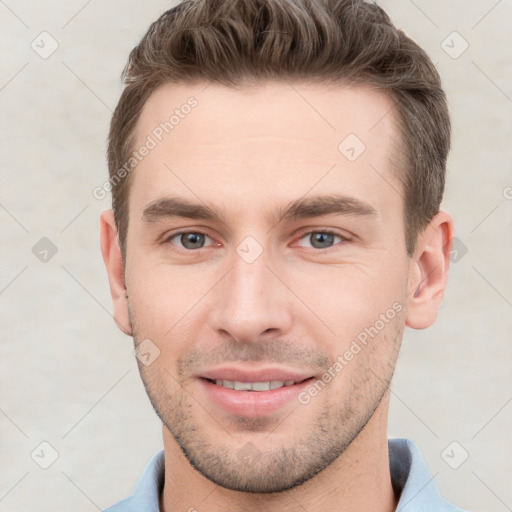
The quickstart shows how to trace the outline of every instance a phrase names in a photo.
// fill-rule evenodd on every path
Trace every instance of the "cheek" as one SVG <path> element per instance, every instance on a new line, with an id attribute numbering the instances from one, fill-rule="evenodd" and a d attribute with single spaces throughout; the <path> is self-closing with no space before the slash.
<path id="1" fill-rule="evenodd" d="M 371 326 L 384 314 L 394 315 L 397 303 L 403 306 L 405 296 L 404 292 L 408 275 L 399 262 L 395 266 L 381 261 L 363 265 L 355 263 L 336 267 L 318 268 L 316 273 L 309 273 L 308 278 L 304 280 L 304 274 L 290 275 L 292 288 L 303 301 L 304 305 L 299 305 L 301 311 L 311 317 L 315 317 L 319 327 L 334 335 L 337 340 L 346 340 L 354 337 L 361 331 Z"/>
<path id="2" fill-rule="evenodd" d="M 404 325 L 404 310 L 398 301 L 382 313 L 372 320 L 367 322 L 350 337 L 342 341 L 331 353 L 334 359 L 338 363 L 335 372 L 338 377 L 335 386 L 341 390 L 352 387 L 354 395 L 365 400 L 365 394 L 371 390 L 381 390 L 386 387 L 393 373 L 402 337 Z"/>
<path id="3" fill-rule="evenodd" d="M 215 277 L 215 272 L 194 266 L 172 266 L 167 263 L 158 263 L 151 265 L 142 265 L 138 267 L 134 264 L 127 275 L 127 284 L 129 292 L 131 310 L 137 325 L 137 334 L 149 337 L 150 333 L 156 339 L 172 335 L 172 331 L 179 326 L 180 330 L 183 330 L 184 320 L 200 311 L 200 302 L 206 295 L 214 282 L 211 278 Z"/>

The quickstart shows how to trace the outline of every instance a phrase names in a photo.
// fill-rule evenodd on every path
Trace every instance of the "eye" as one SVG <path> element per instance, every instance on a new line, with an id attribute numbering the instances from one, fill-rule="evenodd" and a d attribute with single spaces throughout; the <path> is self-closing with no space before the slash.
<path id="1" fill-rule="evenodd" d="M 212 240 L 209 236 L 203 233 L 199 232 L 181 232 L 173 235 L 169 237 L 166 241 L 174 244 L 181 248 L 189 250 L 195 250 L 203 248 L 205 246 L 206 240 Z"/>
<path id="2" fill-rule="evenodd" d="M 328 249 L 335 245 L 337 239 L 340 242 L 346 239 L 339 234 L 329 231 L 321 230 L 323 231 L 316 231 L 310 232 L 304 235 L 300 240 L 306 240 L 306 243 L 310 243 L 309 247 L 313 247 L 315 249 Z M 301 243 L 298 244 L 302 246 L 308 247 L 308 245 L 304 245 Z"/>

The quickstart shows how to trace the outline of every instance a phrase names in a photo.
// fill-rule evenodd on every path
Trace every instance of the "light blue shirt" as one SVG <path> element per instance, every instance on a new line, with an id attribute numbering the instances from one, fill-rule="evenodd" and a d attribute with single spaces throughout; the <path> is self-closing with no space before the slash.
<path id="1" fill-rule="evenodd" d="M 422 456 L 417 446 L 408 439 L 389 439 L 389 448 L 390 468 L 393 487 L 396 493 L 400 497 L 396 512 L 463 512 L 462 510 L 443 499 L 438 490 Z M 104 511 L 105 512 L 160 512 L 159 505 L 159 498 L 164 482 L 164 451 L 162 450 L 153 456 L 140 478 L 132 495 Z"/>

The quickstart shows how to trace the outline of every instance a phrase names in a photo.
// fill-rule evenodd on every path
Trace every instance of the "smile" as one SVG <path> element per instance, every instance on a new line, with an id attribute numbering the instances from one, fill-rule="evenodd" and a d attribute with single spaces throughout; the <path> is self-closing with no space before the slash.
<path id="1" fill-rule="evenodd" d="M 292 386 L 297 383 L 293 380 L 281 381 L 277 380 L 256 382 L 247 382 L 226 380 L 216 379 L 215 384 L 219 386 L 237 391 L 254 391 L 259 392 L 272 390 L 281 388 L 287 386 Z"/>
<path id="2" fill-rule="evenodd" d="M 249 418 L 263 417 L 272 414 L 284 414 L 284 408 L 291 404 L 296 403 L 298 394 L 309 386 L 314 377 L 294 372 L 289 372 L 278 370 L 256 372 L 239 369 L 221 370 L 204 372 L 196 381 L 199 385 L 200 393 L 204 393 L 205 403 L 210 403 L 214 408 L 227 414 Z"/>

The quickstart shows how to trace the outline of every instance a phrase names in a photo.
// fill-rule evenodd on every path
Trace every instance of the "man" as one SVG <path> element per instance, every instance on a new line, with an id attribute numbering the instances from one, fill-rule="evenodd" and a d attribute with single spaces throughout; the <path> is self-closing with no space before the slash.
<path id="1" fill-rule="evenodd" d="M 386 438 L 390 385 L 405 326 L 421 330 L 434 323 L 446 284 L 453 233 L 453 218 L 441 209 L 451 125 L 438 74 L 425 52 L 393 25 L 380 7 L 360 0 L 200 0 L 184 2 L 160 16 L 131 54 L 125 72 L 126 85 L 111 122 L 108 156 L 114 208 L 101 216 L 101 247 L 108 273 L 117 325 L 134 339 L 141 376 L 152 405 L 162 422 L 164 449 L 150 461 L 132 496 L 107 510 L 112 511 L 324 511 L 460 510 L 441 498 L 418 449 L 410 440 Z"/>

